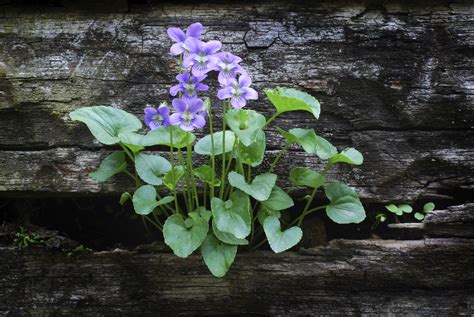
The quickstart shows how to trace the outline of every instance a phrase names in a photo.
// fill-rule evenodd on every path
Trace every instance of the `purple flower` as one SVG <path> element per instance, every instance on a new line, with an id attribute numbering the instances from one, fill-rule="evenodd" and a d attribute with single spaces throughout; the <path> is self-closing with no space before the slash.
<path id="1" fill-rule="evenodd" d="M 231 105 L 235 108 L 240 109 L 246 105 L 246 100 L 254 100 L 258 99 L 258 95 L 256 91 L 248 86 L 252 85 L 251 84 L 251 80 L 247 73 L 243 72 L 239 77 L 238 80 L 233 80 L 230 86 L 225 87 L 219 90 L 217 95 L 219 99 L 223 100 L 231 98 Z"/>
<path id="2" fill-rule="evenodd" d="M 200 129 L 204 127 L 205 123 L 205 118 L 203 112 L 203 102 L 201 99 L 193 97 L 195 98 L 189 98 L 179 99 L 175 98 L 172 102 L 176 112 L 170 116 L 170 123 L 173 125 L 179 125 L 182 130 L 187 131 L 191 131 L 196 128 Z"/>
<path id="3" fill-rule="evenodd" d="M 184 73 L 176 76 L 176 78 L 180 83 L 170 88 L 170 95 L 175 96 L 180 92 L 189 97 L 197 96 L 197 91 L 206 91 L 209 89 L 208 85 L 202 84 L 201 81 L 205 79 L 207 75 L 197 76 L 192 75 L 189 73 Z"/>
<path id="4" fill-rule="evenodd" d="M 180 28 L 172 27 L 168 28 L 167 32 L 169 37 L 176 43 L 172 45 L 170 51 L 171 55 L 175 56 L 185 53 L 183 54 L 187 55 L 189 51 L 186 46 L 185 42 L 187 38 L 199 38 L 202 32 L 203 28 L 202 24 L 197 22 L 190 25 L 186 31 L 186 35 Z"/>
<path id="5" fill-rule="evenodd" d="M 201 76 L 207 73 L 212 70 L 217 70 L 216 65 L 219 59 L 215 56 L 213 54 L 220 50 L 222 45 L 221 42 L 214 40 L 205 43 L 195 38 L 190 37 L 185 40 L 185 45 L 189 50 L 190 54 L 184 59 L 183 63 L 183 67 L 186 68 L 192 67 L 192 74 L 196 76 Z"/>
<path id="6" fill-rule="evenodd" d="M 153 130 L 161 126 L 166 126 L 164 127 L 170 126 L 170 110 L 166 103 L 162 103 L 157 110 L 149 105 L 144 109 L 145 115 L 145 124 L 152 130 Z"/>
<path id="7" fill-rule="evenodd" d="M 228 52 L 222 52 L 215 55 L 218 59 L 216 67 L 219 72 L 218 80 L 222 87 L 228 86 L 232 83 L 235 78 L 236 74 L 244 72 L 242 68 L 239 64 L 242 60 L 241 58 Z"/>

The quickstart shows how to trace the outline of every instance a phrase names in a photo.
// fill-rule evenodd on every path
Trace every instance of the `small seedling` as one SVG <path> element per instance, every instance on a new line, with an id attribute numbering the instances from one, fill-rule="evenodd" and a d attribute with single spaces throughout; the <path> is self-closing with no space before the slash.
<path id="1" fill-rule="evenodd" d="M 397 205 L 393 204 L 390 204 L 385 206 L 386 209 L 391 212 L 398 216 L 402 216 L 404 212 L 405 213 L 411 213 L 413 210 L 411 206 L 407 204 L 401 204 Z"/>
<path id="2" fill-rule="evenodd" d="M 34 233 L 28 233 L 28 232 L 24 227 L 20 226 L 19 230 L 15 235 L 14 244 L 18 246 L 21 249 L 25 248 L 29 246 L 36 245 L 37 245 L 43 242 L 42 241 L 38 235 Z"/>
<path id="3" fill-rule="evenodd" d="M 67 256 L 70 257 L 76 257 L 86 252 L 91 252 L 92 250 L 88 248 L 81 244 L 75 248 L 71 250 L 68 250 L 66 249 L 62 251 L 67 252 Z"/>
<path id="4" fill-rule="evenodd" d="M 420 221 L 424 219 L 426 215 L 427 214 L 433 211 L 435 207 L 435 204 L 431 202 L 424 204 L 423 211 L 421 212 L 416 212 L 414 215 L 415 218 Z"/>

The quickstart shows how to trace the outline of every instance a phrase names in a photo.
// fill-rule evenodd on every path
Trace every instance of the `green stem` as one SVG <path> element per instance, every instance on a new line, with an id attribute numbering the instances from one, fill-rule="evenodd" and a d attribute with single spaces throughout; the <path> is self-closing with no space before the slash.
<path id="1" fill-rule="evenodd" d="M 206 210 L 207 208 L 207 198 L 206 200 L 207 194 L 207 186 L 209 186 L 205 183 L 203 183 L 203 205 Z"/>
<path id="2" fill-rule="evenodd" d="M 247 166 L 247 182 L 250 183 L 251 179 L 251 169 L 252 167 L 249 163 Z"/>
<path id="3" fill-rule="evenodd" d="M 145 216 L 141 217 L 149 222 L 162 232 L 163 230 L 163 228 L 157 223 L 152 220 L 147 216 Z"/>
<path id="4" fill-rule="evenodd" d="M 188 137 L 187 144 L 187 163 L 189 171 L 191 181 L 191 185 L 192 187 L 196 205 L 196 208 L 199 207 L 199 199 L 196 185 L 194 177 L 194 174 L 192 162 L 192 147 Z"/>
<path id="5" fill-rule="evenodd" d="M 175 165 L 174 162 L 173 143 L 173 133 L 172 135 L 173 126 L 170 126 L 170 160 L 173 173 L 172 175 L 173 177 L 172 181 L 174 185 L 173 187 L 173 191 L 175 206 L 176 213 L 180 213 L 180 209 L 179 207 L 177 193 L 176 189 L 177 185 L 176 183 L 174 169 Z"/>
<path id="6" fill-rule="evenodd" d="M 214 196 L 214 192 L 215 176 L 215 161 L 214 142 L 213 130 L 212 111 L 212 107 L 209 107 L 209 123 L 210 127 L 211 145 L 211 172 L 212 186 L 209 187 L 210 195 L 211 201 Z"/>
<path id="7" fill-rule="evenodd" d="M 189 190 L 190 186 L 189 183 L 189 179 L 188 168 L 186 168 L 185 171 L 185 180 L 186 186 L 182 186 L 183 195 L 185 199 L 185 203 L 187 211 L 188 212 L 192 211 L 192 201 L 190 201 L 191 198 L 189 194 Z M 180 148 L 178 148 L 178 158 L 179 164 L 184 167 L 185 167 L 183 154 Z"/>
<path id="8" fill-rule="evenodd" d="M 274 120 L 277 118 L 280 113 L 277 112 L 273 114 L 266 122 L 263 127 L 264 128 Z"/>
<path id="9" fill-rule="evenodd" d="M 285 145 L 281 150 L 280 150 L 277 156 L 272 163 L 270 167 L 270 172 L 272 172 L 276 165 L 279 160 L 286 151 L 290 144 L 287 141 Z"/>
<path id="10" fill-rule="evenodd" d="M 219 192 L 219 198 L 221 199 L 223 198 L 225 183 L 225 175 L 226 163 L 225 165 L 226 159 L 225 146 L 226 126 L 226 120 L 225 116 L 226 110 L 226 103 L 225 100 L 222 104 L 222 129 L 223 133 L 222 142 L 222 161 L 221 180 L 221 184 Z"/>

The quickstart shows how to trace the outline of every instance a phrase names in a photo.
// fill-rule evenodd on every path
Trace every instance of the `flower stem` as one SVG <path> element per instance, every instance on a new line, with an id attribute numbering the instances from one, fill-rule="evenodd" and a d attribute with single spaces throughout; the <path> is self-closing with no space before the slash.
<path id="1" fill-rule="evenodd" d="M 219 192 L 219 198 L 222 199 L 224 193 L 225 181 L 225 175 L 226 163 L 225 165 L 226 159 L 225 147 L 226 125 L 226 120 L 225 116 L 226 110 L 226 102 L 222 102 L 222 130 L 223 134 L 222 139 L 222 161 L 221 180 L 221 184 Z"/>
<path id="2" fill-rule="evenodd" d="M 270 172 L 274 172 L 273 171 L 277 163 L 282 156 L 286 151 L 290 144 L 287 141 L 286 143 L 282 149 L 279 152 L 277 156 L 271 164 L 269 173 Z"/>
<path id="3" fill-rule="evenodd" d="M 280 113 L 277 112 L 273 114 L 266 122 L 262 128 L 264 128 L 279 116 Z"/>
<path id="4" fill-rule="evenodd" d="M 174 162 L 173 143 L 173 133 L 172 135 L 173 126 L 170 126 L 170 161 L 173 173 L 172 174 L 173 180 L 172 178 L 172 183 L 174 184 L 173 188 L 173 192 L 175 205 L 176 213 L 180 213 L 180 209 L 179 207 L 176 189 L 177 185 L 176 183 L 174 169 L 175 165 Z"/>
<path id="5" fill-rule="evenodd" d="M 210 127 L 211 145 L 211 174 L 212 184 L 209 189 L 210 195 L 210 199 L 211 201 L 214 196 L 214 192 L 215 174 L 215 162 L 214 143 L 213 129 L 212 116 L 212 111 L 210 106 L 209 108 L 209 123 Z"/>
<path id="6" fill-rule="evenodd" d="M 189 173 L 191 184 L 193 190 L 193 194 L 195 199 L 196 204 L 196 208 L 199 207 L 199 199 L 196 185 L 194 177 L 194 174 L 192 162 L 192 147 L 188 137 L 187 142 L 187 162 Z"/>
<path id="7" fill-rule="evenodd" d="M 183 195 L 185 199 L 185 203 L 187 211 L 188 212 L 192 211 L 192 201 L 190 195 L 190 190 L 189 192 L 190 187 L 189 176 L 189 171 L 187 167 L 185 170 L 185 185 L 187 186 L 182 186 Z M 184 167 L 185 167 L 184 158 L 182 152 L 180 148 L 178 148 L 178 156 L 179 164 Z"/>

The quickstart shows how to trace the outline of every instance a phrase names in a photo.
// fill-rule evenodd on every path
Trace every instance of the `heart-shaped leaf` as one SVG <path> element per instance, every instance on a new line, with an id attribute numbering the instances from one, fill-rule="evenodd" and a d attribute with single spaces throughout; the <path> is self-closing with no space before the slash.
<path id="1" fill-rule="evenodd" d="M 254 198 L 259 201 L 264 201 L 268 199 L 275 184 L 277 177 L 278 176 L 272 173 L 267 173 L 259 175 L 255 177 L 251 184 L 248 184 L 245 180 L 244 176 L 238 173 L 234 172 L 230 172 L 228 175 L 229 182 L 232 186 L 241 190 Z"/>
<path id="2" fill-rule="evenodd" d="M 303 110 L 312 113 L 315 118 L 318 119 L 320 112 L 320 105 L 318 101 L 313 97 L 307 93 L 290 88 L 283 88 L 279 87 L 275 89 L 269 89 L 265 90 L 265 93 L 269 99 L 276 109 L 277 113 L 281 113 L 289 111 Z"/>
<path id="3" fill-rule="evenodd" d="M 120 151 L 121 152 L 115 152 L 107 156 L 101 163 L 97 170 L 89 174 L 90 177 L 99 182 L 103 182 L 115 175 L 125 170 L 127 165 L 124 152 Z"/>
<path id="4" fill-rule="evenodd" d="M 282 129 L 277 128 L 282 136 L 286 139 L 289 144 L 297 144 L 301 145 L 306 152 L 312 154 L 316 154 L 320 158 L 324 160 L 328 159 L 337 154 L 338 154 L 336 147 L 332 145 L 329 141 L 319 136 L 317 136 L 313 129 L 304 129 L 296 128 L 292 129 L 288 132 Z"/>
<path id="5" fill-rule="evenodd" d="M 177 126 L 170 126 L 168 127 L 162 126 L 150 131 L 143 139 L 143 146 L 164 145 L 171 146 L 171 140 L 173 144 L 173 148 L 182 148 L 186 147 L 188 143 L 192 144 L 196 138 L 193 133 L 184 131 Z M 172 135 L 172 140 L 170 139 Z"/>
<path id="6" fill-rule="evenodd" d="M 242 163 L 250 166 L 255 167 L 261 164 L 263 160 L 265 154 L 266 142 L 265 134 L 263 130 L 259 130 L 257 134 L 256 141 L 251 144 L 248 147 L 241 143 L 238 144 L 238 150 L 236 151 L 234 156 L 239 159 Z"/>
<path id="7" fill-rule="evenodd" d="M 136 131 L 142 128 L 142 123 L 137 117 L 123 110 L 107 106 L 93 106 L 91 107 L 86 107 L 78 109 L 70 113 L 70 118 L 75 121 L 79 121 L 86 124 L 96 139 L 100 142 L 107 145 L 115 144 L 120 142 L 119 134 L 125 132 Z"/>
<path id="8" fill-rule="evenodd" d="M 195 175 L 203 182 L 204 182 L 212 186 L 216 187 L 220 186 L 220 181 L 214 174 L 214 181 L 213 183 L 212 176 L 212 170 L 211 166 L 205 164 L 193 170 L 194 174 Z"/>
<path id="9" fill-rule="evenodd" d="M 150 155 L 141 153 L 137 153 L 135 163 L 136 170 L 141 179 L 147 183 L 153 185 L 161 185 L 163 182 L 162 177 L 171 169 L 171 165 L 169 161 L 162 157 L 157 155 Z"/>
<path id="10" fill-rule="evenodd" d="M 266 120 L 264 116 L 253 110 L 235 109 L 229 109 L 225 115 L 227 124 L 239 139 L 240 142 L 245 146 L 249 146 L 257 140 L 257 134 L 265 124 Z"/>
<path id="11" fill-rule="evenodd" d="M 301 167 L 297 167 L 290 170 L 289 180 L 296 186 L 306 186 L 312 188 L 317 188 L 323 185 L 326 181 L 325 177 L 321 174 L 314 171 L 310 169 Z"/>
<path id="12" fill-rule="evenodd" d="M 263 206 L 261 206 L 257 213 L 257 218 L 260 224 L 263 226 L 264 220 L 268 217 L 274 216 L 278 218 L 282 217 L 281 216 L 281 212 L 279 211 L 269 209 Z"/>
<path id="13" fill-rule="evenodd" d="M 150 185 L 143 185 L 136 190 L 133 196 L 132 200 L 135 212 L 140 215 L 147 215 L 151 213 L 156 207 L 172 202 L 175 198 L 171 196 L 164 197 L 158 201 L 156 199 L 157 195 L 156 191 L 154 187 Z"/>
<path id="14" fill-rule="evenodd" d="M 223 137 L 224 133 L 221 131 L 213 133 L 213 141 L 211 140 L 211 135 L 207 135 L 200 139 L 195 145 L 194 149 L 197 154 L 206 155 L 212 155 L 212 142 L 214 143 L 214 155 L 219 155 L 223 153 Z M 235 136 L 234 132 L 230 131 L 225 131 L 225 144 L 224 153 L 230 152 L 234 145 L 235 140 Z"/>
<path id="15" fill-rule="evenodd" d="M 262 202 L 261 204 L 265 207 L 271 210 L 284 210 L 294 206 L 294 203 L 291 197 L 278 186 L 276 184 L 273 188 L 269 197 L 267 200 Z"/>
<path id="16" fill-rule="evenodd" d="M 284 231 L 281 230 L 281 225 L 279 219 L 274 216 L 265 218 L 263 226 L 265 234 L 271 248 L 275 253 L 279 253 L 287 250 L 291 248 L 297 244 L 301 240 L 302 236 L 302 231 L 299 227 L 295 226 L 289 228 Z"/>
<path id="17" fill-rule="evenodd" d="M 346 185 L 338 182 L 329 183 L 325 188 L 325 192 L 331 203 L 326 208 L 326 212 L 329 218 L 338 224 L 360 223 L 366 218 L 365 211 L 360 201 L 356 192 Z"/>
<path id="18" fill-rule="evenodd" d="M 250 234 L 251 225 L 250 202 L 248 196 L 244 193 L 236 190 L 231 196 L 229 200 L 225 201 L 215 197 L 211 200 L 211 207 L 213 216 L 217 229 L 223 232 L 232 234 L 239 239 L 243 239 Z"/>
<path id="19" fill-rule="evenodd" d="M 185 174 L 185 170 L 183 166 L 175 166 L 167 172 L 164 176 L 162 180 L 166 187 L 170 189 L 170 190 L 174 190 L 176 188 L 179 181 L 184 175 Z"/>
<path id="20" fill-rule="evenodd" d="M 234 261 L 237 251 L 237 246 L 227 244 L 218 240 L 213 234 L 208 234 L 201 246 L 201 252 L 204 261 L 211 273 L 216 277 L 223 277 L 227 272 Z"/>
<path id="21" fill-rule="evenodd" d="M 212 221 L 212 227 L 214 235 L 221 241 L 232 245 L 248 245 L 248 240 L 244 239 L 240 239 L 236 237 L 232 234 L 231 233 L 223 232 L 218 229 L 217 228 L 215 221 Z"/>
<path id="22" fill-rule="evenodd" d="M 360 152 L 353 148 L 347 148 L 340 153 L 333 156 L 329 159 L 329 163 L 331 164 L 340 163 L 345 163 L 355 165 L 359 165 L 363 164 L 363 156 Z"/>
<path id="23" fill-rule="evenodd" d="M 206 237 L 209 229 L 208 220 L 207 218 L 197 212 L 190 212 L 189 214 L 190 218 L 186 219 L 188 225 L 180 214 L 175 214 L 167 218 L 163 227 L 163 234 L 165 242 L 173 251 L 176 256 L 185 258 L 194 252 L 198 248 L 199 248 Z"/>

